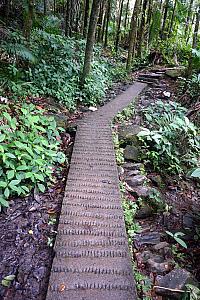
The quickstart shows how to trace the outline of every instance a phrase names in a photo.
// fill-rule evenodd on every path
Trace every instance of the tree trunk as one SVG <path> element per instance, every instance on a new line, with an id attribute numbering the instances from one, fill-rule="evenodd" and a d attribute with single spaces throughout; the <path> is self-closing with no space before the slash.
<path id="1" fill-rule="evenodd" d="M 67 0 L 66 4 L 65 13 L 65 36 L 68 37 L 71 35 L 71 1 L 69 0 Z"/>
<path id="2" fill-rule="evenodd" d="M 200 4 L 198 8 L 197 7 L 196 19 L 194 31 L 193 38 L 192 48 L 194 49 L 197 48 L 198 34 L 200 22 Z"/>
<path id="3" fill-rule="evenodd" d="M 191 18 L 191 14 L 194 0 L 190 0 L 188 11 L 186 22 L 185 31 L 185 36 L 187 39 L 187 35 L 190 22 Z"/>
<path id="4" fill-rule="evenodd" d="M 84 23 L 83 36 L 86 37 L 87 35 L 88 26 L 88 22 L 90 7 L 90 2 L 89 0 L 85 0 L 85 10 L 84 19 Z"/>
<path id="5" fill-rule="evenodd" d="M 101 42 L 103 42 L 105 33 L 106 23 L 106 4 L 105 7 L 103 19 L 103 25 L 101 35 Z M 107 5 L 107 0 L 106 3 Z"/>
<path id="6" fill-rule="evenodd" d="M 129 4 L 130 0 L 127 1 L 126 11 L 124 24 L 125 30 L 127 27 L 128 13 L 129 11 Z"/>
<path id="7" fill-rule="evenodd" d="M 108 0 L 107 10 L 106 15 L 106 21 L 105 36 L 104 47 L 107 47 L 108 41 L 108 32 L 109 24 L 111 13 L 111 0 Z"/>
<path id="8" fill-rule="evenodd" d="M 43 0 L 43 7 L 44 15 L 48 14 L 47 13 L 47 0 Z"/>
<path id="9" fill-rule="evenodd" d="M 129 35 L 129 44 L 128 55 L 126 69 L 129 71 L 131 68 L 132 60 L 134 53 L 134 48 L 136 40 L 137 24 L 139 10 L 140 0 L 136 0 L 135 5 L 133 11 L 131 22 L 130 32 Z"/>
<path id="10" fill-rule="evenodd" d="M 24 19 L 23 32 L 26 39 L 29 40 L 30 38 L 31 31 L 32 29 L 34 13 L 34 0 L 28 0 L 27 3 L 27 5 L 25 9 L 24 10 Z"/>
<path id="11" fill-rule="evenodd" d="M 91 63 L 93 54 L 93 48 L 95 41 L 95 35 L 97 22 L 100 4 L 101 4 L 101 0 L 93 0 L 91 12 L 90 17 L 88 32 L 87 37 L 85 53 L 84 63 L 82 76 L 81 81 L 82 84 L 84 84 L 86 77 L 89 75 L 91 67 Z"/>
<path id="12" fill-rule="evenodd" d="M 164 39 L 165 35 L 165 31 L 167 18 L 169 6 L 169 0 L 166 0 L 164 11 L 163 21 L 162 25 L 161 32 L 160 36 L 162 40 Z"/>
<path id="13" fill-rule="evenodd" d="M 176 9 L 177 4 L 177 0 L 175 0 L 175 1 L 172 14 L 171 20 L 168 33 L 168 37 L 170 37 L 172 32 L 174 22 Z"/>
<path id="14" fill-rule="evenodd" d="M 102 2 L 100 6 L 100 11 L 98 20 L 97 31 L 97 41 L 99 42 L 101 41 L 102 31 L 103 22 L 104 8 L 105 2 L 106 1 L 102 0 Z"/>
<path id="15" fill-rule="evenodd" d="M 194 31 L 193 38 L 192 47 L 193 49 L 197 48 L 198 40 L 198 34 L 200 23 L 200 4 L 197 8 L 196 18 Z M 192 55 L 189 60 L 187 74 L 189 77 L 192 73 L 193 66 L 192 62 L 193 61 L 192 59 Z"/>
<path id="16" fill-rule="evenodd" d="M 138 39 L 138 48 L 137 53 L 138 57 L 141 57 L 142 55 L 142 46 L 143 40 L 145 29 L 145 22 L 146 16 L 147 2 L 149 1 L 145 0 L 143 1 L 142 12 L 141 21 L 139 30 Z"/>
<path id="17" fill-rule="evenodd" d="M 122 17 L 123 8 L 123 4 L 124 0 L 121 0 L 120 11 L 119 18 L 118 22 L 116 36 L 115 47 L 115 51 L 117 54 L 118 50 L 119 43 L 120 37 L 120 29 Z"/>

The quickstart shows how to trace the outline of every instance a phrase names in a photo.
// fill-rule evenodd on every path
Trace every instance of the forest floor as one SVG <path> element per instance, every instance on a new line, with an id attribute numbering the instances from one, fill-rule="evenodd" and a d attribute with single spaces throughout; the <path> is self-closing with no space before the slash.
<path id="1" fill-rule="evenodd" d="M 199 244 L 200 220 L 200 188 L 199 183 L 184 176 L 173 175 L 172 177 L 162 170 L 156 172 L 147 164 L 143 170 L 143 175 L 145 175 L 145 185 L 158 191 L 157 197 L 158 207 L 160 204 L 163 208 L 155 210 L 155 199 L 146 203 L 140 207 L 136 214 L 136 221 L 140 228 L 139 233 L 134 236 L 132 246 L 137 270 L 145 277 L 139 276 L 138 292 L 141 299 L 148 299 L 161 300 L 163 297 L 156 294 L 157 288 L 162 280 L 163 276 L 176 269 L 180 269 L 179 275 L 172 277 L 167 277 L 165 282 L 166 288 L 170 286 L 170 279 L 173 283 L 170 290 L 158 290 L 164 297 L 170 296 L 166 299 L 174 299 L 173 288 L 178 289 L 184 281 L 185 270 L 189 271 L 199 283 L 200 279 L 200 248 Z M 134 116 L 123 125 L 137 125 L 142 127 L 146 127 L 141 111 L 157 101 L 160 100 L 167 104 L 170 101 L 177 101 L 178 97 L 178 84 L 176 80 L 166 76 L 159 80 L 152 80 L 148 87 L 140 96 L 135 105 L 135 111 Z M 120 180 L 126 183 L 126 194 L 129 201 L 141 204 L 140 193 L 143 187 L 139 186 L 139 192 L 131 186 L 127 185 L 128 182 L 131 182 L 130 178 L 138 173 L 141 162 L 143 167 L 143 160 L 138 164 L 125 159 L 125 163 L 120 168 Z M 182 240 L 187 244 L 187 249 L 184 248 L 165 232 L 167 231 L 173 234 L 177 232 L 183 233 Z M 140 78 L 142 74 L 152 75 L 151 70 L 144 70 L 134 74 L 135 78 Z M 166 92 L 170 93 L 170 97 L 165 96 Z M 114 124 L 117 128 L 122 124 Z"/>
<path id="2" fill-rule="evenodd" d="M 0 274 L 3 274 L 2 279 L 11 274 L 16 276 L 9 288 L 0 285 L 0 298 L 4 300 L 23 300 L 27 299 L 44 300 L 46 295 L 50 271 L 54 254 L 53 248 L 67 176 L 69 165 L 55 172 L 55 184 L 43 194 L 33 194 L 24 199 L 15 198 L 10 201 L 10 207 L 0 215 L 1 238 L 0 249 Z M 156 245 L 161 241 L 166 241 L 170 250 L 163 257 L 163 262 L 167 261 L 168 269 L 164 274 L 170 271 L 177 265 L 188 270 L 200 281 L 200 249 L 198 241 L 200 228 L 200 191 L 197 183 L 188 179 L 169 176 L 164 177 L 150 169 L 146 169 L 147 175 L 150 185 L 160 191 L 168 208 L 161 213 L 153 212 L 138 221 L 143 231 L 134 241 L 133 246 L 138 269 L 150 279 L 150 285 L 155 286 L 158 273 L 154 267 L 148 267 L 141 257 L 145 250 L 151 252 L 154 244 L 142 243 L 142 237 L 152 239 L 152 233 L 157 234 Z M 47 112 L 54 115 L 66 128 L 66 132 L 63 136 L 63 148 L 69 158 L 72 153 L 76 122 L 89 111 L 81 106 L 76 113 L 71 114 L 62 107 L 56 107 L 52 101 L 40 98 L 29 100 L 42 107 L 48 107 Z M 163 91 L 171 92 L 171 101 L 176 100 L 177 84 L 175 80 L 165 77 L 155 84 L 150 84 L 148 89 L 141 94 L 135 106 L 136 111 L 131 123 L 143 126 L 143 120 L 140 112 L 142 108 L 159 99 L 170 101 L 164 96 Z M 107 92 L 104 102 L 109 101 L 126 89 L 142 71 L 133 74 L 130 82 L 118 83 L 114 84 L 112 89 Z M 182 248 L 166 235 L 165 230 L 172 232 L 187 232 L 184 238 L 188 246 L 187 250 Z M 148 295 L 153 299 L 163 299 L 155 295 L 153 289 L 144 294 L 143 289 L 139 287 L 141 299 Z M 129 193 L 130 199 L 135 202 L 134 197 Z M 119 176 L 124 181 L 124 174 Z"/>

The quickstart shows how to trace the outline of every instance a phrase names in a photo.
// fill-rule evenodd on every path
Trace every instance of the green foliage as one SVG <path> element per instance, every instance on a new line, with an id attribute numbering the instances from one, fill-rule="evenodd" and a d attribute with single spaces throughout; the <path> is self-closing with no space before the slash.
<path id="1" fill-rule="evenodd" d="M 188 168 L 197 166 L 200 147 L 200 144 L 198 135 L 198 131 L 194 124 L 185 116 L 186 110 L 178 104 L 174 102 L 165 103 L 158 101 L 149 108 L 143 111 L 146 122 L 148 122 L 149 129 L 145 129 L 138 134 L 140 140 L 143 142 L 146 149 L 146 155 L 148 159 L 153 165 L 155 169 L 163 170 L 172 173 L 182 173 Z"/>
<path id="2" fill-rule="evenodd" d="M 11 105 L 2 105 L 0 109 L 1 113 L 0 122 L 0 200 L 0 206 L 9 207 L 8 199 L 14 195 L 28 195 L 33 188 L 35 188 L 44 193 L 46 186 L 46 179 L 52 180 L 52 174 L 56 163 L 64 163 L 65 159 L 65 155 L 59 150 L 60 142 L 59 132 L 56 127 L 56 123 L 53 117 L 44 116 L 42 110 L 38 110 L 34 105 L 23 104 L 22 106 L 17 106 L 14 111 Z"/>
<path id="3" fill-rule="evenodd" d="M 122 204 L 124 212 L 124 215 L 127 232 L 129 239 L 131 239 L 134 235 L 140 231 L 140 226 L 136 223 L 134 218 L 137 210 L 138 209 L 138 205 L 134 202 L 127 200 L 129 199 L 124 199 L 123 203 Z"/>
<path id="4" fill-rule="evenodd" d="M 124 163 L 124 158 L 123 154 L 124 150 L 123 148 L 120 148 L 120 144 L 118 136 L 119 135 L 115 132 L 113 132 L 113 141 L 115 149 L 115 155 L 117 164 L 120 165 Z"/>
<path id="5" fill-rule="evenodd" d="M 74 109 L 78 100 L 84 104 L 89 105 L 98 103 L 104 95 L 106 89 L 110 84 L 112 80 L 120 71 L 113 71 L 115 67 L 106 59 L 101 57 L 101 47 L 95 48 L 95 58 L 93 62 L 91 72 L 86 81 L 84 86 L 80 88 L 80 75 L 82 71 L 84 58 L 85 44 L 85 40 L 76 40 L 73 38 L 67 38 L 54 32 L 51 26 L 53 26 L 51 22 L 58 21 L 56 17 L 47 17 L 44 21 L 44 30 L 40 30 L 36 29 L 32 32 L 31 37 L 28 43 L 20 33 L 14 32 L 9 35 L 9 40 L 1 44 L 1 49 L 5 56 L 9 56 L 0 73 L 0 84 L 13 93 L 17 97 L 25 97 L 30 95 L 37 96 L 49 96 L 53 97 L 70 109 Z"/>
<path id="6" fill-rule="evenodd" d="M 177 243 L 181 245 L 182 247 L 187 249 L 187 245 L 184 240 L 179 237 L 181 237 L 185 235 L 185 234 L 181 232 L 177 232 L 173 234 L 172 232 L 166 231 L 167 234 L 174 239 Z"/>
<path id="7" fill-rule="evenodd" d="M 135 111 L 135 104 L 133 103 L 131 103 L 128 107 L 124 108 L 122 112 L 118 113 L 115 117 L 115 122 L 125 123 L 123 122 L 127 121 L 134 115 Z"/>

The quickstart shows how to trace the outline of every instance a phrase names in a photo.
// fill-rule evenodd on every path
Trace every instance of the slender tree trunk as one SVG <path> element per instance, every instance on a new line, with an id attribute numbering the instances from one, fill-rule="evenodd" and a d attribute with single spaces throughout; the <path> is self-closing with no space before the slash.
<path id="1" fill-rule="evenodd" d="M 160 36 L 162 40 L 164 39 L 165 35 L 165 31 L 167 18 L 169 6 L 169 0 L 166 0 L 165 4 L 164 13 L 162 25 L 161 32 Z"/>
<path id="2" fill-rule="evenodd" d="M 98 18 L 97 33 L 97 41 L 99 42 L 101 41 L 102 31 L 103 22 L 104 6 L 105 2 L 106 1 L 102 0 L 100 7 L 99 18 Z"/>
<path id="3" fill-rule="evenodd" d="M 44 15 L 48 14 L 47 13 L 47 0 L 43 0 L 43 7 Z"/>
<path id="4" fill-rule="evenodd" d="M 125 30 L 127 27 L 128 16 L 129 10 L 129 6 L 130 0 L 128 0 L 127 3 L 126 7 L 126 11 L 124 24 Z"/>
<path id="5" fill-rule="evenodd" d="M 197 48 L 198 34 L 200 22 L 200 4 L 198 8 L 197 7 L 196 19 L 194 31 L 193 38 L 192 48 L 194 49 Z"/>
<path id="6" fill-rule="evenodd" d="M 176 8 L 177 4 L 177 0 L 175 0 L 175 1 L 172 14 L 171 20 L 168 33 L 168 37 L 170 37 L 172 33 L 173 27 L 175 16 Z"/>
<path id="7" fill-rule="evenodd" d="M 103 25 L 101 35 L 101 42 L 103 42 L 105 33 L 106 23 L 106 4 L 105 7 L 103 17 Z M 107 0 L 106 3 L 107 5 Z"/>
<path id="8" fill-rule="evenodd" d="M 195 21 L 195 14 L 193 14 L 191 25 L 189 28 L 187 35 L 186 43 L 187 45 L 191 36 L 191 32 Z"/>
<path id="9" fill-rule="evenodd" d="M 194 31 L 193 38 L 192 47 L 193 49 L 197 48 L 198 38 L 198 33 L 200 25 L 200 3 L 197 8 L 196 18 Z M 192 60 L 192 55 L 189 60 L 187 74 L 189 77 L 192 73 L 192 69 L 193 67 Z"/>
<path id="10" fill-rule="evenodd" d="M 138 48 L 137 53 L 138 57 L 141 57 L 142 55 L 142 48 L 143 40 L 145 29 L 145 24 L 146 14 L 147 4 L 148 0 L 144 0 L 143 2 L 142 13 L 140 26 L 139 30 L 138 39 Z"/>
<path id="11" fill-rule="evenodd" d="M 84 19 L 84 23 L 83 36 L 86 37 L 88 28 L 88 22 L 90 7 L 90 2 L 89 0 L 85 0 L 85 10 Z"/>
<path id="12" fill-rule="evenodd" d="M 111 0 L 108 0 L 107 8 L 106 17 L 106 21 L 105 36 L 104 47 L 107 47 L 108 41 L 108 32 L 109 24 L 111 13 Z"/>
<path id="13" fill-rule="evenodd" d="M 24 14 L 24 19 L 23 32 L 26 39 L 29 40 L 30 38 L 31 31 L 32 29 L 34 13 L 34 0 L 28 0 L 27 5 L 27 9 L 25 9 Z"/>
<path id="14" fill-rule="evenodd" d="M 191 18 L 191 14 L 194 0 L 190 0 L 188 11 L 186 22 L 185 31 L 185 36 L 187 39 L 187 35 L 190 22 Z"/>
<path id="15" fill-rule="evenodd" d="M 145 47 L 147 51 L 149 47 L 150 32 L 151 24 L 152 17 L 153 7 L 153 0 L 149 0 L 148 9 L 146 23 L 145 29 L 144 40 L 144 47 Z"/>
<path id="16" fill-rule="evenodd" d="M 87 37 L 86 47 L 85 52 L 85 56 L 83 69 L 82 78 L 81 77 L 82 84 L 84 84 L 86 77 L 89 75 L 91 67 L 91 63 L 93 54 L 93 48 L 95 41 L 95 35 L 97 22 L 100 4 L 101 4 L 101 0 L 93 0 L 91 12 L 90 17 L 88 32 Z"/>
<path id="17" fill-rule="evenodd" d="M 139 10 L 140 0 L 136 0 L 135 5 L 133 11 L 130 28 L 129 39 L 129 43 L 128 56 L 127 60 L 126 69 L 129 71 L 131 68 L 132 60 L 134 53 L 134 49 L 136 41 L 137 25 L 138 16 Z"/>
<path id="18" fill-rule="evenodd" d="M 65 36 L 68 37 L 71 35 L 71 1 L 69 0 L 67 0 L 66 4 L 65 13 Z"/>
<path id="19" fill-rule="evenodd" d="M 124 0 L 121 0 L 120 11 L 119 18 L 118 22 L 116 36 L 115 47 L 115 51 L 117 54 L 118 50 L 120 37 L 120 30 L 122 17 L 123 7 Z"/>
<path id="20" fill-rule="evenodd" d="M 53 5 L 54 16 L 56 13 L 56 0 L 54 0 Z"/>

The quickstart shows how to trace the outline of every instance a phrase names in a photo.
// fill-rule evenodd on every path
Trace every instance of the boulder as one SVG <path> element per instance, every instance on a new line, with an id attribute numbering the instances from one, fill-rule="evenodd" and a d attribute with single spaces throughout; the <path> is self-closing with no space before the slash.
<path id="1" fill-rule="evenodd" d="M 143 185 L 144 183 L 147 179 L 147 177 L 143 175 L 134 175 L 136 176 L 131 176 L 126 179 L 126 183 L 132 188 Z"/>
<path id="2" fill-rule="evenodd" d="M 147 261 L 147 268 L 148 268 L 150 272 L 157 273 L 158 275 L 162 275 L 166 273 L 166 272 L 170 270 L 170 266 L 169 262 L 162 262 L 164 260 L 160 259 L 161 262 L 159 262 L 156 261 L 152 258 Z"/>
<path id="3" fill-rule="evenodd" d="M 140 152 L 138 148 L 138 147 L 133 146 L 129 145 L 128 144 L 124 150 L 124 158 L 127 160 L 136 161 L 136 162 L 138 161 L 140 156 Z"/>
<path id="4" fill-rule="evenodd" d="M 149 197 L 150 193 L 151 194 L 152 189 L 150 187 L 144 186 L 137 186 L 139 187 L 130 188 L 130 192 L 137 196 L 138 197 L 142 197 L 146 198 Z"/>
<path id="5" fill-rule="evenodd" d="M 52 117 L 55 119 L 55 120 L 58 127 L 63 127 L 61 128 L 67 129 L 69 125 L 68 118 L 66 115 L 60 114 L 50 114 L 47 116 Z"/>
<path id="6" fill-rule="evenodd" d="M 184 68 L 182 68 L 178 67 L 178 68 L 167 69 L 165 72 L 166 75 L 174 79 L 178 78 L 179 76 L 183 76 L 184 74 Z"/>
<path id="7" fill-rule="evenodd" d="M 143 204 L 137 211 L 135 217 L 137 219 L 143 219 L 151 217 L 153 214 L 153 209 L 147 204 Z"/>
<path id="8" fill-rule="evenodd" d="M 144 166 L 142 163 L 135 163 L 129 162 L 125 162 L 122 166 L 124 169 L 129 170 L 139 170 L 145 167 Z"/>
<path id="9" fill-rule="evenodd" d="M 198 287 L 198 283 L 191 273 L 184 269 L 178 268 L 180 269 L 175 269 L 166 275 L 157 277 L 157 285 L 155 288 L 155 292 L 159 295 L 166 297 L 170 297 L 170 299 L 182 299 L 183 293 L 180 291 L 184 291 L 186 290 L 186 286 L 187 284 L 191 284 Z"/>
<path id="10" fill-rule="evenodd" d="M 134 242 L 138 244 L 136 245 L 139 245 L 139 247 L 146 245 L 155 245 L 159 243 L 160 241 L 161 236 L 160 233 L 156 232 L 148 232 L 150 233 L 142 234 L 136 234 L 134 238 Z"/>
<path id="11" fill-rule="evenodd" d="M 133 143 L 137 145 L 139 142 L 137 135 L 141 130 L 142 132 L 142 127 L 141 127 L 137 125 L 123 125 L 118 128 L 118 132 L 119 140 L 124 142 L 127 143 Z"/>

